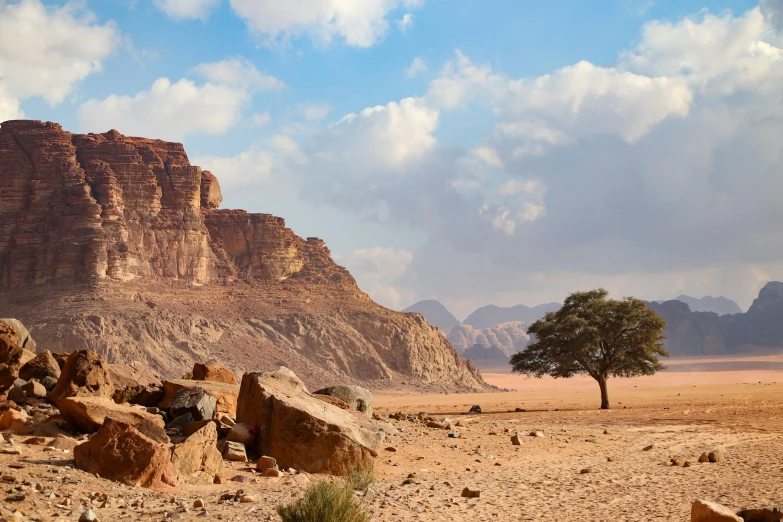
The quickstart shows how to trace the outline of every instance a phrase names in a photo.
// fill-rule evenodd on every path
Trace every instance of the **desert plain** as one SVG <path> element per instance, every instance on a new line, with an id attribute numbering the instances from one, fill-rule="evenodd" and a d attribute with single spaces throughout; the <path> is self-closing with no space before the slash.
<path id="1" fill-rule="evenodd" d="M 588 379 L 530 379 L 508 373 L 503 367 L 485 369 L 484 375 L 489 383 L 515 391 L 473 394 L 387 395 L 376 389 L 374 409 L 399 431 L 386 437 L 376 465 L 376 480 L 366 492 L 356 494 L 377 521 L 479 521 L 488 520 L 605 521 L 688 520 L 691 502 L 700 498 L 735 508 L 783 504 L 783 355 L 771 354 L 740 358 L 730 357 L 668 360 L 669 370 L 653 376 L 626 380 L 614 379 L 610 386 L 612 409 L 600 411 L 597 386 Z M 15 445 L 21 454 L 0 454 L 0 476 L 9 495 L 0 501 L 5 509 L 19 512 L 18 520 L 77 521 L 85 509 L 91 508 L 101 520 L 215 520 L 230 521 L 277 520 L 275 505 L 296 499 L 310 482 L 327 478 L 290 471 L 277 478 L 260 477 L 249 464 L 226 463 L 222 484 L 150 490 L 127 487 L 75 469 L 70 454 L 24 443 L 27 437 L 18 436 Z M 438 420 L 449 419 L 452 429 L 428 428 L 416 418 L 422 412 Z M 722 463 L 699 463 L 700 454 L 717 450 L 725 456 Z M 691 464 L 687 467 L 673 466 L 669 461 L 678 456 Z M 461 496 L 465 487 L 481 493 L 476 499 Z M 24 500 L 12 496 L 12 488 L 22 489 Z M 467 413 L 473 405 L 480 405 L 482 414 Z M 516 446 L 510 440 L 515 433 L 522 433 Z M 200 499 L 205 509 L 192 507 Z M 524 435 L 538 431 L 544 436 Z M 244 494 L 246 502 L 234 501 Z M 402 420 L 387 418 L 396 413 Z"/>

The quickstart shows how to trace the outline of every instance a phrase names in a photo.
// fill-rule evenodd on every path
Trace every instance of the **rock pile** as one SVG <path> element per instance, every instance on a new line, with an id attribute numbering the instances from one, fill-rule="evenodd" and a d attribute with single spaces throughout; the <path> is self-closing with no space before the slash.
<path id="1" fill-rule="evenodd" d="M 224 460 L 245 462 L 253 460 L 263 476 L 279 476 L 280 468 L 345 475 L 373 464 L 385 433 L 370 419 L 372 395 L 361 387 L 331 387 L 351 401 L 349 411 L 329 403 L 310 393 L 292 371 L 284 367 L 272 372 L 244 375 L 240 388 L 231 370 L 215 364 L 196 364 L 192 380 L 166 381 L 162 383 L 144 382 L 136 371 L 130 378 L 126 367 L 119 375 L 122 387 L 115 386 L 112 375 L 118 374 L 99 354 L 85 350 L 70 353 L 61 367 L 48 350 L 25 358 L 22 344 L 31 345 L 29 334 L 20 336 L 21 325 L 0 319 L 0 357 L 5 356 L 6 393 L 0 397 L 0 431 L 42 437 L 55 437 L 56 446 L 73 452 L 76 468 L 131 486 L 148 487 L 221 483 Z M 156 405 L 148 405 L 156 395 L 160 398 Z M 139 386 L 144 392 L 130 393 Z"/>

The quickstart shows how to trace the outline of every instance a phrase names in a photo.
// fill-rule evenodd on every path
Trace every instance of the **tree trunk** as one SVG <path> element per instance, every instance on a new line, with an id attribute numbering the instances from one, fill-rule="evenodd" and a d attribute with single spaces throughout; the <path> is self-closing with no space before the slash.
<path id="1" fill-rule="evenodd" d="M 598 377 L 598 381 L 601 393 L 601 409 L 610 409 L 609 401 L 607 385 L 607 376 L 602 375 Z"/>

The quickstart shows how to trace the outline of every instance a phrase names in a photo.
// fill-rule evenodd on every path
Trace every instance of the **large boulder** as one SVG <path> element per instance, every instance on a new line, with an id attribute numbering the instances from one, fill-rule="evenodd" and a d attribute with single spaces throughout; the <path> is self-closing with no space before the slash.
<path id="1" fill-rule="evenodd" d="M 372 403 L 373 397 L 370 391 L 359 386 L 353 385 L 336 385 L 313 392 L 316 394 L 325 395 L 337 398 L 345 402 L 353 409 L 363 413 L 371 418 L 372 414 Z"/>
<path id="2" fill-rule="evenodd" d="M 691 522 L 743 522 L 743 519 L 737 516 L 726 507 L 716 503 L 701 500 L 697 500 L 692 504 L 691 511 Z"/>
<path id="3" fill-rule="evenodd" d="M 776 507 L 772 507 L 752 508 L 748 509 L 748 508 L 740 510 L 737 514 L 744 522 L 778 522 L 783 520 L 783 507 Z"/>
<path id="4" fill-rule="evenodd" d="M 62 399 L 58 403 L 58 407 L 62 416 L 69 424 L 85 433 L 96 433 L 109 417 L 129 424 L 150 438 L 158 442 L 165 443 L 170 442 L 164 430 L 164 421 L 160 416 L 149 413 L 143 408 L 126 404 L 117 404 L 113 400 L 102 397 L 71 397 Z"/>
<path id="5" fill-rule="evenodd" d="M 329 473 L 343 475 L 372 465 L 382 442 L 383 435 L 369 418 L 357 412 L 344 410 L 313 397 L 302 382 L 291 370 L 283 367 L 273 372 L 245 374 L 242 380 L 237 409 L 237 421 L 261 427 L 255 445 L 257 454 L 273 457 L 282 468 L 293 468 L 313 473 Z"/>
<path id="6" fill-rule="evenodd" d="M 86 350 L 74 351 L 67 359 L 57 383 L 47 396 L 52 402 L 56 402 L 63 398 L 70 397 L 102 397 L 111 398 L 114 392 L 114 388 L 106 362 L 102 356 L 94 352 Z"/>
<path id="7" fill-rule="evenodd" d="M 193 380 L 218 382 L 235 385 L 239 384 L 233 372 L 229 369 L 221 365 L 215 364 L 209 364 L 195 363 L 192 373 Z"/>
<path id="8" fill-rule="evenodd" d="M 37 379 L 41 381 L 47 377 L 51 377 L 55 379 L 59 379 L 61 372 L 60 367 L 53 355 L 49 350 L 45 350 L 23 365 L 20 369 L 19 374 L 19 378 L 26 380 Z"/>
<path id="9" fill-rule="evenodd" d="M 237 401 L 240 389 L 239 385 L 233 385 L 224 383 L 183 379 L 177 379 L 173 380 L 163 381 L 164 397 L 158 406 L 162 409 L 168 409 L 177 393 L 184 388 L 200 387 L 207 393 L 216 398 L 215 418 L 219 418 L 224 415 L 234 418 L 236 414 Z"/>
<path id="10" fill-rule="evenodd" d="M 15 319 L 0 319 L 0 390 L 9 389 L 18 377 L 21 367 L 36 356 L 28 347 L 35 348 L 35 343 L 22 323 Z"/>
<path id="11" fill-rule="evenodd" d="M 190 388 L 183 388 L 177 393 L 169 406 L 169 414 L 171 418 L 176 418 L 189 413 L 194 421 L 208 420 L 214 418 L 216 409 L 216 398 L 205 391 L 200 387 L 194 387 Z"/>
<path id="12" fill-rule="evenodd" d="M 153 370 L 138 360 L 127 364 L 109 364 L 108 368 L 111 379 L 115 389 L 113 396 L 114 402 L 137 404 L 150 407 L 158 405 L 164 396 L 160 376 Z"/>
<path id="13" fill-rule="evenodd" d="M 215 422 L 211 421 L 192 434 L 182 443 L 174 446 L 172 453 L 172 463 L 177 471 L 182 482 L 194 485 L 205 485 L 212 484 L 216 476 L 221 473 L 223 466 L 223 461 L 221 453 L 217 448 L 218 435 Z"/>
<path id="14" fill-rule="evenodd" d="M 172 483 L 176 474 L 171 471 L 170 452 L 167 446 L 157 442 L 144 435 L 131 425 L 125 422 L 107 418 L 102 426 L 88 441 L 74 448 L 74 460 L 77 468 L 102 477 L 132 486 L 153 487 L 160 485 L 164 480 L 168 483 Z"/>

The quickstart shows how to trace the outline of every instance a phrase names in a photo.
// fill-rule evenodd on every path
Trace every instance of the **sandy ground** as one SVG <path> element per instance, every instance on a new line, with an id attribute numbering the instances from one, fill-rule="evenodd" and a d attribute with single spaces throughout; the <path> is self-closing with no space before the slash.
<path id="1" fill-rule="evenodd" d="M 361 500 L 377 521 L 482 521 L 487 520 L 592 521 L 688 521 L 691 501 L 698 499 L 715 501 L 733 508 L 783 503 L 783 371 L 772 366 L 761 368 L 727 364 L 726 359 L 677 362 L 683 368 L 697 363 L 712 365 L 700 372 L 667 372 L 654 377 L 610 383 L 612 410 L 600 411 L 598 386 L 587 380 L 531 380 L 500 373 L 486 375 L 490 382 L 521 390 L 507 393 L 376 396 L 376 411 L 385 418 L 397 411 L 414 414 L 425 412 L 437 419 L 447 418 L 465 425 L 454 429 L 460 438 L 449 438 L 449 430 L 428 428 L 418 421 L 390 420 L 400 433 L 387 437 L 378 460 L 376 482 Z M 181 488 L 155 492 L 118 485 L 72 468 L 71 454 L 45 451 L 42 446 L 22 444 L 25 437 L 16 438 L 21 455 L 0 454 L 0 478 L 6 491 L 0 506 L 24 514 L 19 520 L 76 521 L 83 510 L 90 505 L 102 520 L 200 520 L 243 521 L 276 520 L 275 505 L 298 498 L 308 483 L 325 478 L 294 473 L 278 478 L 259 478 L 248 464 L 227 463 L 222 484 L 199 488 Z M 722 464 L 697 463 L 700 453 L 720 449 L 727 459 Z M 543 430 L 544 437 L 522 436 L 519 447 L 510 443 L 513 432 Z M 239 489 L 257 498 L 257 502 L 241 503 L 232 500 Z M 462 498 L 461 493 L 466 485 L 480 490 L 480 498 Z M 670 458 L 680 456 L 692 463 L 691 467 L 670 467 Z M 196 498 L 204 498 L 206 512 L 191 508 Z M 474 403 L 482 406 L 483 414 L 465 414 Z M 14 500 L 14 488 L 25 490 L 24 500 Z M 754 365 L 766 359 L 748 358 Z M 413 484 L 402 484 L 410 476 Z"/>

